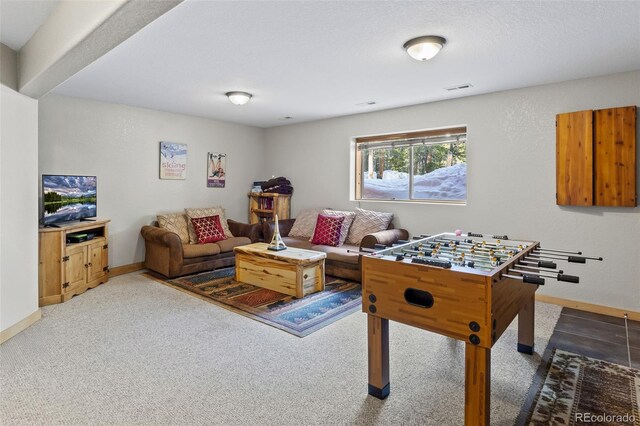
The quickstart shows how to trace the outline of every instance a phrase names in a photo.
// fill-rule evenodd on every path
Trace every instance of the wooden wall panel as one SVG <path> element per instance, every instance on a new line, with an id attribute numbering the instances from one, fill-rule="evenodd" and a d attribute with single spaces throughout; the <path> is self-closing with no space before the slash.
<path id="1" fill-rule="evenodd" d="M 594 111 L 594 165 L 595 205 L 602 206 L 620 206 L 633 207 L 637 205 L 636 180 L 636 106 L 598 110 Z"/>
<path id="2" fill-rule="evenodd" d="M 558 205 L 589 206 L 593 204 L 593 114 L 591 110 L 559 114 L 556 117 L 556 192 Z"/>

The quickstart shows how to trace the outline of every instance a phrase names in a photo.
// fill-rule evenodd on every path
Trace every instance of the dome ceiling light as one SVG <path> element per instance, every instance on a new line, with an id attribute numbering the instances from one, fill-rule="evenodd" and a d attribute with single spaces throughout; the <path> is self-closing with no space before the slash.
<path id="1" fill-rule="evenodd" d="M 423 36 L 411 39 L 405 43 L 403 47 L 412 58 L 421 61 L 425 61 L 430 59 L 437 55 L 446 42 L 445 38 L 438 36 L 434 36 Z"/>
<path id="2" fill-rule="evenodd" d="M 232 92 L 227 92 L 226 95 L 230 101 L 231 102 L 236 105 L 243 105 L 249 102 L 253 95 L 247 92 L 239 91 L 230 91 Z"/>

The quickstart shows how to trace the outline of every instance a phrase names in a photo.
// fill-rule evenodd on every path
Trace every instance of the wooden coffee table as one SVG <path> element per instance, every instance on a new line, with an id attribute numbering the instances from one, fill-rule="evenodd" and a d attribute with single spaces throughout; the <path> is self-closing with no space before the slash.
<path id="1" fill-rule="evenodd" d="M 251 284 L 300 298 L 312 293 L 324 290 L 325 286 L 324 264 L 326 253 L 290 247 L 281 251 L 272 251 L 267 249 L 268 243 L 255 243 L 248 245 L 235 247 L 235 277 L 237 281 Z"/>

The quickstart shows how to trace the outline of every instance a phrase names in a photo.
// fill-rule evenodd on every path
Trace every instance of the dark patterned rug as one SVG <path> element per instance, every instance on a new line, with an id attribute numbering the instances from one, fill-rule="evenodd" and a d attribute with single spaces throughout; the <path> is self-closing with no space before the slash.
<path id="1" fill-rule="evenodd" d="M 529 417 L 529 425 L 578 425 L 583 424 L 606 425 L 640 425 L 639 401 L 640 393 L 640 371 L 635 369 L 559 350 L 556 350 L 544 384 L 537 397 L 537 401 Z"/>
<path id="2" fill-rule="evenodd" d="M 235 270 L 231 267 L 170 280 L 162 282 L 196 294 L 243 315 L 293 334 L 299 337 L 303 337 L 361 309 L 361 284 L 326 275 L 324 291 L 308 295 L 301 299 L 249 284 L 237 282 L 233 279 Z"/>

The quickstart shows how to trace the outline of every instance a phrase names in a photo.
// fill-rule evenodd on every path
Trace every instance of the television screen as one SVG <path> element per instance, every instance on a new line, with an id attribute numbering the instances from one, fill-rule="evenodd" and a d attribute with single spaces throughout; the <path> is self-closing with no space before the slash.
<path id="1" fill-rule="evenodd" d="M 96 176 L 47 175 L 42 175 L 43 225 L 50 225 L 59 222 L 77 221 L 85 218 L 96 217 L 97 209 L 97 191 Z"/>

